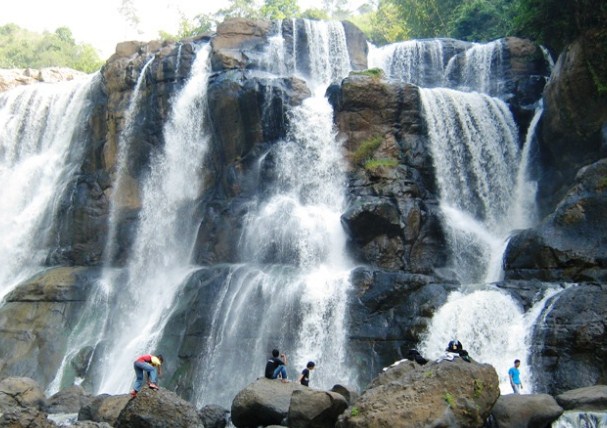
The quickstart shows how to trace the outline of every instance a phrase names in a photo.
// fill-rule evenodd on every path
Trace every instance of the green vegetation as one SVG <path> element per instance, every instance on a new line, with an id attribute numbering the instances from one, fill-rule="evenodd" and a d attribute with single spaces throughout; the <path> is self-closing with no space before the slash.
<path id="1" fill-rule="evenodd" d="M 434 376 L 434 373 L 433 372 L 428 370 L 429 371 L 425 371 L 423 376 L 426 378 L 430 378 Z"/>
<path id="2" fill-rule="evenodd" d="M 384 76 L 384 72 L 382 69 L 378 68 L 374 68 L 365 70 L 357 71 L 352 71 L 351 74 L 354 75 L 360 75 L 367 76 L 378 79 L 383 77 Z"/>
<path id="3" fill-rule="evenodd" d="M 456 403 L 455 400 L 454 396 L 449 392 L 445 392 L 443 397 L 444 399 L 451 408 L 455 408 Z"/>
<path id="4" fill-rule="evenodd" d="M 25 30 L 14 24 L 7 24 L 0 27 L 0 68 L 33 68 L 56 67 L 66 67 L 89 73 L 93 72 L 99 69 L 103 63 L 95 49 L 91 45 L 75 43 L 71 31 L 66 27 L 60 27 L 53 33 L 38 34 Z"/>
<path id="5" fill-rule="evenodd" d="M 480 398 L 482 395 L 484 390 L 484 386 L 483 382 L 477 379 L 475 379 L 473 383 L 474 392 L 473 395 L 474 398 Z"/>
<path id="6" fill-rule="evenodd" d="M 360 415 L 360 409 L 358 407 L 354 406 L 353 406 L 351 410 L 351 415 L 352 417 L 356 417 Z"/>
<path id="7" fill-rule="evenodd" d="M 363 166 L 366 170 L 371 171 L 375 171 L 381 168 L 393 168 L 398 166 L 398 161 L 394 159 L 387 159 L 383 158 L 381 159 L 371 159 L 366 161 Z"/>
<path id="8" fill-rule="evenodd" d="M 362 142 L 357 149 L 352 155 L 352 159 L 353 163 L 357 164 L 361 164 L 371 159 L 375 152 L 380 146 L 383 140 L 381 136 L 376 136 Z"/>

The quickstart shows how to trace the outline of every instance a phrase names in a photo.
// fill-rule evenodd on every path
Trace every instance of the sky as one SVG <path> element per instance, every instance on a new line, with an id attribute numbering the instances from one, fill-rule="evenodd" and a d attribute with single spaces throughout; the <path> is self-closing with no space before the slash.
<path id="1" fill-rule="evenodd" d="M 176 35 L 181 12 L 189 19 L 200 13 L 212 13 L 228 4 L 227 0 L 134 0 L 140 22 L 140 33 L 134 30 L 126 21 L 119 11 L 121 0 L 4 0 L 0 14 L 0 25 L 13 23 L 28 30 L 41 33 L 45 31 L 53 32 L 58 28 L 64 26 L 70 29 L 76 42 L 90 44 L 98 50 L 101 58 L 106 59 L 113 53 L 117 43 L 129 40 L 147 41 L 157 39 L 160 30 Z M 322 0 L 298 0 L 302 9 L 322 7 Z"/>

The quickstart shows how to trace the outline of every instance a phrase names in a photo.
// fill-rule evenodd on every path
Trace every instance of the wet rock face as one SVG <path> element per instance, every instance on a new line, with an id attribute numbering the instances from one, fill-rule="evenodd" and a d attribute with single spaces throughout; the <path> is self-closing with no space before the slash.
<path id="1" fill-rule="evenodd" d="M 399 272 L 387 272 L 382 270 L 361 267 L 352 272 L 353 293 L 349 301 L 349 322 L 348 329 L 350 337 L 350 364 L 358 368 L 360 375 L 359 384 L 366 385 L 371 381 L 373 376 L 383 368 L 406 357 L 409 350 L 416 347 L 431 320 L 433 313 L 446 302 L 448 294 L 458 288 L 456 283 L 439 283 L 436 278 L 430 275 L 410 274 Z"/>
<path id="2" fill-rule="evenodd" d="M 548 213 L 555 207 L 566 192 L 577 171 L 582 167 L 607 156 L 605 140 L 602 135 L 607 119 L 607 104 L 604 97 L 598 94 L 596 85 L 589 69 L 582 40 L 578 40 L 567 47 L 559 57 L 550 80 L 544 91 L 544 113 L 542 121 L 540 146 L 543 168 L 539 189 L 539 200 L 542 214 Z"/>
<path id="3" fill-rule="evenodd" d="M 1 372 L 30 377 L 45 385 L 52 381 L 61 362 L 69 333 L 81 315 L 91 287 L 96 281 L 98 271 L 81 267 L 59 267 L 50 269 L 35 276 L 7 295 L 0 316 L 0 325 L 5 326 L 0 338 L 0 350 Z M 38 359 L 43 355 L 44 364 Z"/>
<path id="4" fill-rule="evenodd" d="M 572 285 L 551 299 L 546 306 L 550 310 L 544 315 L 545 319 L 543 324 L 537 326 L 533 334 L 532 361 L 534 369 L 535 387 L 538 391 L 556 395 L 566 390 L 607 383 L 607 372 L 604 362 L 607 357 L 607 290 L 604 285 L 588 284 Z"/>
<path id="5" fill-rule="evenodd" d="M 350 205 L 341 219 L 351 238 L 350 247 L 355 259 L 391 270 L 404 270 L 417 273 L 428 273 L 446 263 L 445 240 L 432 192 L 434 186 L 432 161 L 429 153 L 423 120 L 418 88 L 412 85 L 392 83 L 379 77 L 362 74 L 354 74 L 344 80 L 341 86 L 330 89 L 329 97 L 334 107 L 335 121 L 344 140 L 352 170 L 349 182 Z M 376 168 L 364 167 L 369 159 L 382 159 L 385 165 Z M 375 142 L 375 147 L 372 151 L 365 148 Z"/>
<path id="6" fill-rule="evenodd" d="M 551 281 L 595 281 L 604 282 L 607 278 L 607 243 L 607 229 L 602 225 L 607 214 L 607 160 L 601 160 L 580 170 L 573 185 L 553 213 L 545 218 L 539 226 L 523 231 L 511 239 L 505 254 L 505 270 L 507 279 L 535 279 Z"/>

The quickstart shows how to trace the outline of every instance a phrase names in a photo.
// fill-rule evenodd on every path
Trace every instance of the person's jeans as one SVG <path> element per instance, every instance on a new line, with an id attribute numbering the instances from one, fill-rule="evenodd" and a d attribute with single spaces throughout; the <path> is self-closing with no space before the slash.
<path id="1" fill-rule="evenodd" d="M 142 362 L 136 361 L 134 364 L 134 369 L 136 373 L 136 379 L 134 387 L 134 390 L 138 392 L 141 388 L 143 383 L 144 371 L 148 374 L 148 378 L 150 382 L 156 384 L 157 382 L 157 372 L 156 368 L 152 365 L 146 362 Z"/>
<path id="2" fill-rule="evenodd" d="M 279 377 L 279 374 L 282 379 L 287 379 L 287 374 L 286 369 L 284 365 L 279 365 L 275 370 L 273 374 L 273 379 L 275 379 Z"/>
<path id="3" fill-rule="evenodd" d="M 511 382 L 511 385 L 513 389 L 514 394 L 520 394 L 521 386 L 520 384 L 516 384 Z"/>

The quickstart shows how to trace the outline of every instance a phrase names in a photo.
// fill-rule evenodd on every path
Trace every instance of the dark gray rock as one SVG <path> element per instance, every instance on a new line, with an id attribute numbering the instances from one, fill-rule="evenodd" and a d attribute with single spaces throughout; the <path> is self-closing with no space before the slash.
<path id="1" fill-rule="evenodd" d="M 338 417 L 348 406 L 345 397 L 335 392 L 323 391 L 307 388 L 309 389 L 297 390 L 292 392 L 288 413 L 288 426 L 291 428 L 334 428 Z"/>
<path id="2" fill-rule="evenodd" d="M 607 371 L 604 362 L 607 358 L 607 330 L 605 324 L 607 317 L 607 289 L 605 285 L 589 284 L 580 284 L 569 287 L 546 302 L 545 312 L 539 316 L 545 321 L 536 326 L 533 336 L 531 352 L 535 383 L 534 390 L 554 395 L 590 385 L 607 384 Z"/>
<path id="3" fill-rule="evenodd" d="M 385 367 L 406 357 L 409 350 L 417 346 L 427 328 L 435 311 L 446 302 L 448 294 L 457 289 L 457 283 L 439 282 L 433 276 L 410 274 L 399 272 L 386 272 L 382 270 L 359 267 L 352 272 L 351 279 L 354 288 L 349 305 L 350 310 L 348 331 L 350 335 L 350 363 L 357 367 L 361 377 L 358 384 L 365 385 Z"/>
<path id="4" fill-rule="evenodd" d="M 555 420 L 559 418 L 563 410 L 552 396 L 545 394 L 527 394 L 523 395 L 515 394 L 509 394 L 500 396 L 491 411 L 493 417 L 497 427 L 502 428 L 516 428 L 520 427 L 549 428 Z"/>
<path id="5" fill-rule="evenodd" d="M 348 404 L 351 405 L 358 398 L 360 394 L 356 390 L 356 389 L 346 385 L 337 384 L 332 387 L 330 391 L 335 392 L 343 396 Z"/>
<path id="6" fill-rule="evenodd" d="M 45 408 L 44 410 L 48 413 L 78 413 L 83 406 L 89 405 L 94 398 L 79 385 L 74 385 L 69 387 L 68 387 L 61 390 L 47 399 Z"/>
<path id="7" fill-rule="evenodd" d="M 224 428 L 228 425 L 229 417 L 229 410 L 217 405 L 208 405 L 198 410 L 198 414 L 205 428 Z"/>
<path id="8" fill-rule="evenodd" d="M 566 410 L 587 411 L 604 411 L 607 407 L 607 385 L 595 385 L 593 386 L 580 388 L 563 392 L 563 393 L 556 396 L 556 402 Z"/>
<path id="9" fill-rule="evenodd" d="M 597 281 L 602 282 L 607 279 L 607 228 L 602 227 L 602 223 L 607 216 L 607 185 L 604 180 L 607 175 L 607 158 L 583 168 L 578 172 L 575 183 L 553 213 L 544 219 L 538 227 L 526 230 L 513 237 L 510 241 L 504 257 L 505 263 L 506 279 L 537 279 L 547 281 Z"/>
<path id="10" fill-rule="evenodd" d="M 539 142 L 542 166 L 538 192 L 538 197 L 542 215 L 550 213 L 568 190 L 578 170 L 582 167 L 607 156 L 602 143 L 602 129 L 607 120 L 607 104 L 597 92 L 597 87 L 588 66 L 587 54 L 594 50 L 584 46 L 583 40 L 579 39 L 565 48 L 560 55 L 544 92 L 544 111 Z"/>
<path id="11" fill-rule="evenodd" d="M 128 394 L 124 395 L 118 395 L 114 396 L 107 394 L 102 394 L 93 398 L 91 402 L 81 408 L 78 414 L 78 420 L 81 421 L 104 422 L 114 426 L 121 412 L 132 397 Z"/>
<path id="12" fill-rule="evenodd" d="M 303 390 L 307 388 L 296 382 L 292 382 L 284 383 L 278 380 L 272 380 L 264 378 L 260 378 L 246 387 L 235 396 L 231 408 L 231 416 L 232 422 L 235 426 L 240 428 L 273 425 L 280 425 L 287 416 L 293 392 L 297 390 Z"/>

